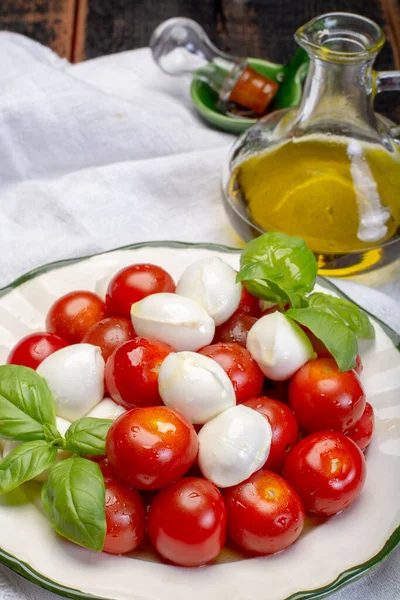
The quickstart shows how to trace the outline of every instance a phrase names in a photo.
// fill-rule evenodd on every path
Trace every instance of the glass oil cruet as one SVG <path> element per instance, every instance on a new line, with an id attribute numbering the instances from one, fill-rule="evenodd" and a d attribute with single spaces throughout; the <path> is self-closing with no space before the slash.
<path id="1" fill-rule="evenodd" d="M 350 13 L 330 13 L 315 18 L 296 32 L 295 39 L 309 54 L 310 66 L 300 107 L 288 110 L 275 111 L 250 128 L 234 145 L 223 180 L 226 209 L 235 227 L 244 240 L 268 230 L 281 231 L 304 238 L 317 257 L 321 273 L 339 275 L 350 275 L 392 262 L 400 256 L 400 127 L 373 111 L 373 102 L 376 94 L 388 90 L 400 90 L 400 72 L 375 72 L 372 65 L 384 42 L 384 33 L 372 20 Z"/>

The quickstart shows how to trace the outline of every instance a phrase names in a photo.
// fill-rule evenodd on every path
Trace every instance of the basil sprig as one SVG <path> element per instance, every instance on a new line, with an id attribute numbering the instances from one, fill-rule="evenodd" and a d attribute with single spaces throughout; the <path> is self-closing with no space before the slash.
<path id="1" fill-rule="evenodd" d="M 94 462 L 78 456 L 74 456 L 54 465 L 42 489 L 42 501 L 45 512 L 56 532 L 73 542 L 95 551 L 99 551 L 103 549 L 106 532 L 105 503 L 105 490 L 104 479 L 98 465 Z"/>
<path id="2" fill-rule="evenodd" d="M 104 480 L 97 464 L 76 454 L 101 455 L 105 453 L 105 439 L 112 420 L 89 418 L 83 418 L 71 424 L 64 438 L 57 429 L 54 400 L 46 381 L 33 370 L 23 366 L 5 365 L 0 367 L 0 437 L 22 442 L 0 462 L 0 495 L 19 487 L 23 483 L 34 478 L 45 470 L 50 468 L 48 478 L 42 490 L 42 499 L 45 510 L 55 530 L 68 539 L 93 550 L 99 551 L 103 549 L 106 526 L 104 499 L 105 495 Z M 76 455 L 63 461 L 56 462 L 58 449 L 64 449 Z"/>
<path id="3" fill-rule="evenodd" d="M 366 313 L 349 301 L 325 294 L 312 291 L 315 285 L 318 267 L 315 256 L 302 239 L 275 232 L 268 232 L 249 242 L 243 250 L 241 257 L 241 268 L 237 276 L 237 281 L 242 283 L 252 294 L 279 306 L 279 310 L 295 321 L 306 327 L 319 339 L 323 342 L 336 361 L 340 370 L 344 371 L 354 368 L 358 349 L 358 338 L 373 339 L 374 329 Z"/>

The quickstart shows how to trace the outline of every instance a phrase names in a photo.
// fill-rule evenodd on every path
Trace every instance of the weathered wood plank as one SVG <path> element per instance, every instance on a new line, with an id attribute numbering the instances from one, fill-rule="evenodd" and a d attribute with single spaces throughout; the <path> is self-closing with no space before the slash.
<path id="1" fill-rule="evenodd" d="M 0 29 L 12 31 L 26 35 L 50 47 L 61 56 L 70 59 L 72 55 L 73 35 L 75 27 L 75 12 L 77 0 L 0 0 Z"/>

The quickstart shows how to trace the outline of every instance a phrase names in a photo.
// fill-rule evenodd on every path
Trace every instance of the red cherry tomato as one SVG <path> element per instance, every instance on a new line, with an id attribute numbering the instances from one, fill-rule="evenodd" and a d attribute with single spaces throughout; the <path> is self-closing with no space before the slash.
<path id="1" fill-rule="evenodd" d="M 263 386 L 264 377 L 262 372 L 256 362 L 247 350 L 238 344 L 231 343 L 227 344 L 219 343 L 204 347 L 199 353 L 215 360 L 225 371 L 233 384 L 236 396 L 236 400 L 238 404 L 252 397 L 260 394 Z"/>
<path id="2" fill-rule="evenodd" d="M 119 346 L 123 343 L 133 338 L 135 334 L 130 320 L 120 317 L 109 317 L 95 324 L 88 330 L 83 339 L 82 342 L 91 344 L 100 347 L 103 358 L 107 360 L 115 348 Z"/>
<path id="3" fill-rule="evenodd" d="M 158 371 L 165 357 L 174 350 L 165 343 L 137 337 L 132 340 L 126 342 L 116 348 L 108 359 L 105 368 L 105 382 L 112 400 L 128 409 L 140 406 L 153 406 L 163 404 L 158 389 Z"/>
<path id="4" fill-rule="evenodd" d="M 235 314 L 229 318 L 226 322 L 216 328 L 213 343 L 236 343 L 244 347 L 246 347 L 248 333 L 257 320 L 256 318 L 246 314 Z"/>
<path id="5" fill-rule="evenodd" d="M 139 493 L 135 490 L 130 489 L 114 478 L 107 477 L 104 482 L 105 484 L 105 508 L 107 528 L 103 551 L 112 554 L 123 554 L 135 550 L 140 544 L 144 538 L 146 527 L 146 510 L 144 502 Z"/>
<path id="6" fill-rule="evenodd" d="M 238 307 L 234 314 L 236 315 L 241 314 L 245 314 L 249 315 L 253 317 L 259 317 L 261 313 L 261 300 L 258 298 L 250 294 L 246 288 L 242 285 L 242 292 L 240 302 Z"/>
<path id="7" fill-rule="evenodd" d="M 260 314 L 261 317 L 264 316 L 271 314 L 279 310 L 279 305 L 275 304 L 271 305 L 266 308 L 262 309 L 261 316 Z M 290 306 L 290 304 L 288 303 L 284 305 L 283 310 L 285 311 L 289 310 Z"/>
<path id="8" fill-rule="evenodd" d="M 107 314 L 110 316 L 121 316 L 130 319 L 130 315 L 131 305 L 149 295 L 162 292 L 175 293 L 175 284 L 171 276 L 162 268 L 156 265 L 150 264 L 136 264 L 127 267 L 119 271 L 112 279 L 109 284 L 106 297 Z"/>
<path id="9" fill-rule="evenodd" d="M 46 327 L 49 332 L 57 334 L 66 340 L 71 343 L 80 343 L 88 330 L 96 323 L 105 318 L 105 305 L 101 298 L 92 292 L 86 291 L 76 291 L 67 294 L 58 299 L 51 307 L 46 318 Z"/>
<path id="10" fill-rule="evenodd" d="M 196 459 L 198 450 L 198 438 L 193 426 L 179 413 L 164 406 L 133 409 L 122 415 L 115 421 L 109 430 L 106 441 L 106 455 L 118 478 L 127 484 L 137 489 L 150 490 L 161 488 L 171 483 L 186 473 Z"/>
<path id="11" fill-rule="evenodd" d="M 361 417 L 365 408 L 365 395 L 358 375 L 353 371 L 339 372 L 336 362 L 332 359 L 318 358 L 307 363 L 296 372 L 289 385 L 289 404 L 294 412 L 299 424 L 300 428 L 309 433 L 330 429 L 343 432 L 352 427 Z"/>
<path id="12" fill-rule="evenodd" d="M 230 538 L 241 548 L 251 553 L 263 555 L 278 552 L 286 548 L 296 541 L 303 529 L 305 513 L 301 500 L 290 484 L 276 473 L 262 469 L 254 474 L 247 480 L 225 491 L 224 496 L 227 513 L 227 531 Z"/>
<path id="13" fill-rule="evenodd" d="M 257 397 L 246 401 L 242 405 L 252 408 L 261 414 L 269 421 L 272 431 L 272 438 L 269 456 L 263 468 L 274 471 L 280 471 L 283 467 L 284 462 L 289 451 L 294 447 L 298 440 L 299 435 L 297 422 L 293 413 L 288 406 L 276 400 L 266 397 Z"/>
<path id="14" fill-rule="evenodd" d="M 158 552 L 166 559 L 180 565 L 188 567 L 200 566 L 214 559 L 224 546 L 226 526 L 226 511 L 223 499 L 217 488 L 210 482 L 202 478 L 188 477 L 176 482 L 159 492 L 150 507 L 148 529 L 150 540 Z"/>
<path id="15" fill-rule="evenodd" d="M 364 412 L 359 421 L 350 429 L 345 433 L 347 437 L 353 440 L 361 450 L 366 449 L 370 442 L 373 436 L 375 427 L 374 414 L 372 406 L 367 402 L 365 408 Z"/>
<path id="16" fill-rule="evenodd" d="M 10 352 L 7 359 L 7 364 L 21 365 L 35 370 L 43 360 L 53 353 L 67 346 L 68 342 L 60 337 L 51 333 L 43 332 L 31 334 L 21 339 L 13 348 Z"/>
<path id="17" fill-rule="evenodd" d="M 98 464 L 100 468 L 104 478 L 111 477 L 111 478 L 115 478 L 115 472 L 108 460 L 108 459 L 103 456 L 104 457 L 98 457 L 99 459 Z M 97 462 L 95 457 L 92 456 L 91 459 Z"/>
<path id="18" fill-rule="evenodd" d="M 364 455 L 355 443 L 340 432 L 327 431 L 312 434 L 300 441 L 289 454 L 286 460 L 283 471 L 283 477 L 289 481 L 302 499 L 307 512 L 328 516 L 335 514 L 346 508 L 358 497 L 364 484 L 366 475 L 366 465 Z"/>

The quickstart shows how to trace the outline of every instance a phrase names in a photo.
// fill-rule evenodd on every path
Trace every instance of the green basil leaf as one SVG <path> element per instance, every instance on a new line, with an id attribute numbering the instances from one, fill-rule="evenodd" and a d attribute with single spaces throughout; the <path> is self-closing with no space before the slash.
<path id="1" fill-rule="evenodd" d="M 57 533 L 75 543 L 95 551 L 99 551 L 103 549 L 106 532 L 105 501 L 105 490 L 104 479 L 98 465 L 94 462 L 78 456 L 73 457 L 57 463 L 50 469 L 49 475 L 42 489 L 42 500 L 45 512 Z"/>
<path id="2" fill-rule="evenodd" d="M 56 445 L 64 445 L 63 443 L 64 441 L 62 436 L 55 426 L 51 424 L 45 423 L 43 426 L 43 434 L 44 438 L 49 444 Z"/>
<path id="3" fill-rule="evenodd" d="M 266 300 L 275 301 L 277 294 L 282 300 L 289 299 L 293 306 L 299 305 L 299 297 L 312 291 L 314 286 L 318 268 L 315 256 L 302 239 L 275 232 L 268 232 L 246 244 L 242 252 L 240 265 L 241 265 L 237 280 L 242 281 L 246 288 L 253 294 Z"/>
<path id="4" fill-rule="evenodd" d="M 314 307 L 306 307 L 308 308 L 290 309 L 284 314 L 295 321 L 308 328 L 317 338 L 321 340 L 337 362 L 340 371 L 346 371 L 354 368 L 358 351 L 358 344 L 356 335 L 342 320 Z"/>
<path id="5" fill-rule="evenodd" d="M 69 428 L 66 433 L 65 440 L 66 438 L 65 448 L 76 454 L 82 454 L 105 455 L 105 440 L 109 429 L 113 421 L 112 420 L 86 417 L 74 422 Z"/>
<path id="6" fill-rule="evenodd" d="M 43 424 L 56 425 L 55 411 L 53 398 L 46 381 L 33 370 L 26 367 L 14 365 L 1 365 L 0 370 L 0 437 L 15 440 L 35 440 L 44 438 Z"/>
<path id="7" fill-rule="evenodd" d="M 4 458 L 0 463 L 0 494 L 6 493 L 18 487 L 23 483 L 35 477 L 51 466 L 55 462 L 57 454 L 57 449 L 50 446 L 45 441 L 39 440 L 22 443 L 19 445 Z"/>
<path id="8" fill-rule="evenodd" d="M 310 295 L 308 298 L 309 305 L 322 310 L 325 312 L 342 319 L 359 338 L 373 339 L 375 335 L 373 326 L 367 314 L 355 304 L 347 300 L 330 295 L 316 292 Z"/>

